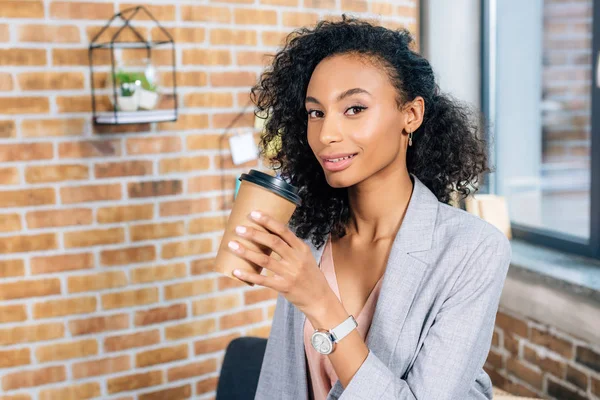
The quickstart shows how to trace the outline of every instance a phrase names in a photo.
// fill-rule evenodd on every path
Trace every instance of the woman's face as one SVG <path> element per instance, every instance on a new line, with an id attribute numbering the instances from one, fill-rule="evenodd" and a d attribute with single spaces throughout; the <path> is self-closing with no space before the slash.
<path id="1" fill-rule="evenodd" d="M 353 55 L 337 55 L 319 62 L 312 75 L 307 90 L 305 106 L 308 113 L 307 134 L 308 143 L 324 170 L 326 179 L 330 186 L 337 188 L 350 187 L 382 171 L 406 168 L 405 156 L 407 139 L 402 133 L 408 121 L 408 114 L 399 109 L 396 101 L 398 94 L 382 67 L 377 67 L 367 60 Z M 344 160 L 328 160 L 324 159 L 341 154 L 349 154 L 352 158 Z"/>

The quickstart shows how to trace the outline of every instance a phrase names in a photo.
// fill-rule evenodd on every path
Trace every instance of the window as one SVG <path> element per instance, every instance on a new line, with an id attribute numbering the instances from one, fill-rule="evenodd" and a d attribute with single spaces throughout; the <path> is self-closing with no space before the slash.
<path id="1" fill-rule="evenodd" d="M 482 108 L 491 124 L 491 160 L 496 169 L 483 189 L 506 197 L 515 237 L 570 252 L 600 258 L 600 99 L 597 75 L 600 31 L 600 0 L 584 0 L 575 2 L 567 0 L 482 0 Z"/>

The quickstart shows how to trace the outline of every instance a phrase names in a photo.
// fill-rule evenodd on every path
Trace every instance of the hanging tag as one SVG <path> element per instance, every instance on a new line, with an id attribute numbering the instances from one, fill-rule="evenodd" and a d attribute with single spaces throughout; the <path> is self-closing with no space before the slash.
<path id="1" fill-rule="evenodd" d="M 237 135 L 232 136 L 229 138 L 230 146 L 233 162 L 235 165 L 239 165 L 249 161 L 258 159 L 258 149 L 254 141 L 252 132 L 248 132 Z"/>

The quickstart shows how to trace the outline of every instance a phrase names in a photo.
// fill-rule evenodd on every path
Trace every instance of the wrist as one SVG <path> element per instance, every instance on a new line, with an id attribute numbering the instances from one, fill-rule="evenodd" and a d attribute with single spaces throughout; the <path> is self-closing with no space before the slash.
<path id="1" fill-rule="evenodd" d="M 328 330 L 333 328 L 341 323 L 349 317 L 349 315 L 335 294 L 332 292 L 332 298 L 321 302 L 315 305 L 315 307 L 306 314 L 307 317 L 315 329 L 324 329 Z"/>

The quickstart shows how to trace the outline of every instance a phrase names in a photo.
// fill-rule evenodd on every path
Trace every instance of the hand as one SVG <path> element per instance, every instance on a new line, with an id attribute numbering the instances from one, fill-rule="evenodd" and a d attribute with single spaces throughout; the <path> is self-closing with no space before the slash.
<path id="1" fill-rule="evenodd" d="M 288 226 L 261 212 L 254 211 L 249 215 L 252 220 L 266 229 L 267 233 L 248 226 L 237 226 L 236 233 L 241 237 L 245 239 L 267 247 L 279 255 L 282 260 L 277 260 L 261 252 L 253 251 L 244 247 L 240 242 L 233 240 L 228 243 L 229 247 L 236 255 L 260 266 L 274 273 L 274 276 L 267 276 L 252 272 L 242 271 L 238 275 L 234 270 L 234 275 L 245 281 L 274 289 L 279 292 L 291 303 L 306 314 L 324 306 L 326 300 L 333 296 L 337 299 L 326 279 L 316 262 L 308 246 L 291 231 Z"/>

